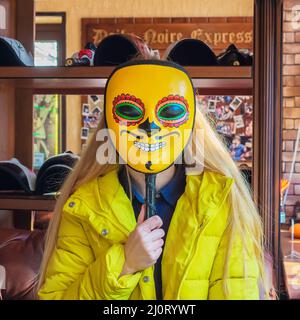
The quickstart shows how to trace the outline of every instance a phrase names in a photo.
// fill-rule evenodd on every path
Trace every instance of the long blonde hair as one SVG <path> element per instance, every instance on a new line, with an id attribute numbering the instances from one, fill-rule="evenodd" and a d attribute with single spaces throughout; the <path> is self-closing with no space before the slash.
<path id="1" fill-rule="evenodd" d="M 194 129 L 192 136 L 192 148 L 199 151 L 200 157 L 195 160 L 203 165 L 204 170 L 214 171 L 229 177 L 233 178 L 235 182 L 231 190 L 230 195 L 231 211 L 229 215 L 229 220 L 226 232 L 230 233 L 230 239 L 233 240 L 233 235 L 237 233 L 240 235 L 245 249 L 246 247 L 246 239 L 252 241 L 254 246 L 256 259 L 258 263 L 261 277 L 261 282 L 266 294 L 269 287 L 266 280 L 265 273 L 264 256 L 263 233 L 262 223 L 256 207 L 252 199 L 250 191 L 244 179 L 239 170 L 223 143 L 212 128 L 208 120 L 198 106 L 197 108 Z M 96 160 L 96 151 L 103 142 L 97 141 L 95 133 L 78 163 L 62 187 L 46 236 L 45 249 L 40 271 L 39 281 L 37 289 L 41 288 L 44 282 L 47 266 L 56 244 L 58 231 L 61 219 L 62 209 L 69 196 L 78 188 L 85 183 L 99 176 L 104 175 L 110 171 L 115 169 L 119 166 L 110 164 L 101 165 Z M 227 262 L 224 267 L 224 279 L 228 279 L 229 259 L 231 251 L 232 240 L 227 249 Z M 198 146 L 196 134 L 198 128 L 204 132 L 204 146 Z M 104 128 L 104 119 L 98 125 L 98 130 Z M 224 291 L 228 294 L 227 282 L 224 280 Z"/>

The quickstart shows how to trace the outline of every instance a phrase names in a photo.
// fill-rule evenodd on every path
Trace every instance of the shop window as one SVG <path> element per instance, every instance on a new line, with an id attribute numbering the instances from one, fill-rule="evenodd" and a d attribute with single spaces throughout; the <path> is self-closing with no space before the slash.
<path id="1" fill-rule="evenodd" d="M 34 95 L 34 121 L 33 125 L 34 149 L 34 168 L 40 168 L 44 161 L 49 158 L 49 157 L 59 153 L 59 123 L 60 101 L 60 97 L 57 95 Z"/>
<path id="2" fill-rule="evenodd" d="M 61 101 L 59 95 L 34 95 L 34 111 L 33 128 L 34 148 L 33 167 L 36 169 L 40 168 L 44 161 L 50 157 L 60 152 L 59 143 L 59 117 Z M 35 66 L 57 66 L 57 41 L 35 41 Z"/>
<path id="3" fill-rule="evenodd" d="M 34 110 L 33 129 L 34 152 L 33 163 L 34 169 L 38 170 L 45 161 L 50 157 L 63 151 L 65 147 L 64 140 L 64 133 L 62 129 L 64 128 L 64 98 L 60 95 L 50 94 L 52 95 L 34 95 L 33 99 L 34 103 L 33 106 Z M 48 16 L 44 14 L 40 13 L 36 16 L 40 22 L 36 24 L 35 58 L 35 66 L 58 66 L 62 65 L 65 57 L 64 24 L 64 17 L 57 23 L 53 24 L 47 23 Z"/>

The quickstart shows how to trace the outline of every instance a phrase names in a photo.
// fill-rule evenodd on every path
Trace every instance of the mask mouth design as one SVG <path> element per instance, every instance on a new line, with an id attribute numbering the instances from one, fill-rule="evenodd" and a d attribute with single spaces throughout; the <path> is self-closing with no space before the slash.
<path id="1" fill-rule="evenodd" d="M 144 143 L 136 141 L 134 142 L 134 146 L 143 151 L 148 152 L 153 152 L 158 150 L 166 146 L 166 142 L 161 142 L 152 144 Z"/>

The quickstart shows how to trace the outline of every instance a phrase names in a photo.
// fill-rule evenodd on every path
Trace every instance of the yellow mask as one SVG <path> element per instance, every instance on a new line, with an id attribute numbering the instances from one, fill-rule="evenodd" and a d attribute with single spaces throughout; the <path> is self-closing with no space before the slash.
<path id="1" fill-rule="evenodd" d="M 115 148 L 122 160 L 135 170 L 144 173 L 157 173 L 166 169 L 177 160 L 182 153 L 188 142 L 193 128 L 195 112 L 195 99 L 194 90 L 191 80 L 184 69 L 177 64 L 165 61 L 144 60 L 126 63 L 116 68 L 108 80 L 105 89 L 105 116 L 107 128 L 110 129 L 110 138 Z"/>

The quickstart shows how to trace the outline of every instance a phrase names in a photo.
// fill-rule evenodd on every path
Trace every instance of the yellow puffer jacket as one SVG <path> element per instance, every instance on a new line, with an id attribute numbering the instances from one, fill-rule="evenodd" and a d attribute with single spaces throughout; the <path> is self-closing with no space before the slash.
<path id="1" fill-rule="evenodd" d="M 82 186 L 69 198 L 64 207 L 56 248 L 49 263 L 44 284 L 39 292 L 39 299 L 142 299 L 156 299 L 153 266 L 141 272 L 119 277 L 125 260 L 124 253 L 124 244 L 129 234 L 136 226 L 134 211 L 126 194 L 118 179 L 117 171 L 113 171 Z M 258 264 L 252 254 L 243 255 L 241 241 L 236 237 L 230 259 L 228 286 L 228 294 L 225 298 L 223 290 L 223 273 L 229 237 L 225 231 L 229 210 L 228 196 L 233 180 L 216 173 L 206 171 L 199 176 L 187 176 L 186 190 L 178 201 L 169 227 L 162 259 L 162 287 L 164 299 L 259 299 L 258 278 Z M 244 272 L 244 261 L 246 261 L 247 277 Z"/>

